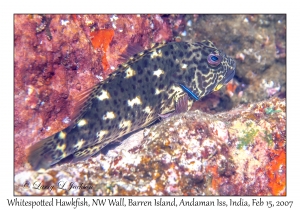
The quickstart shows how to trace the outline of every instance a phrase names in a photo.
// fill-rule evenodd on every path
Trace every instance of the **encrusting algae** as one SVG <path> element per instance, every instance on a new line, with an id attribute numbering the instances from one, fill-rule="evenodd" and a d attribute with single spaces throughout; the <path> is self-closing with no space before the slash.
<path id="1" fill-rule="evenodd" d="M 15 195 L 132 195 L 238 195 L 242 196 L 249 195 L 286 195 L 286 189 L 286 126 L 285 99 L 273 98 L 266 101 L 248 105 L 244 105 L 227 112 L 211 115 L 198 110 L 186 112 L 164 120 L 144 130 L 141 141 L 134 145 L 132 139 L 125 140 L 120 146 L 112 150 L 107 155 L 101 154 L 96 157 L 77 163 L 64 164 L 45 170 L 27 170 L 15 175 Z M 253 137 L 253 143 L 240 149 L 236 147 L 240 144 L 240 131 L 249 129 L 249 121 L 252 121 L 251 128 L 260 130 Z M 52 190 L 45 190 L 35 189 L 31 184 L 38 180 L 44 186 L 54 186 Z M 267 107 L 273 107 L 281 112 L 274 113 L 272 118 L 263 110 Z M 272 144 L 268 144 L 265 140 L 265 131 L 272 136 Z M 59 181 L 66 183 L 64 190 L 56 186 Z M 91 189 L 83 187 L 70 189 L 72 184 L 76 186 L 91 186 Z M 256 118 L 252 119 L 251 113 L 256 113 Z M 25 182 L 31 183 L 28 187 L 24 187 Z M 120 150 L 121 146 L 130 143 L 126 147 Z"/>

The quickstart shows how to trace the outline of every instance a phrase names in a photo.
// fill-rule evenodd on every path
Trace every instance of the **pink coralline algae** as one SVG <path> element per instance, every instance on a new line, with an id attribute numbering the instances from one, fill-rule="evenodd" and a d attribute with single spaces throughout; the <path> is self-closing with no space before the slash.
<path id="1" fill-rule="evenodd" d="M 126 139 L 123 143 L 128 145 L 120 149 L 120 146 L 106 155 L 102 154 L 85 162 L 63 164 L 47 170 L 33 171 L 27 170 L 15 175 L 15 194 L 20 195 L 285 195 L 286 191 L 285 150 L 285 127 L 286 119 L 285 100 L 273 98 L 267 101 L 246 105 L 228 112 L 212 115 L 201 112 L 197 110 L 178 115 L 164 120 L 143 131 L 143 135 L 135 135 L 139 140 L 129 146 Z M 55 185 L 51 192 L 49 188 L 45 190 L 33 189 L 31 185 L 25 188 L 21 184 L 25 182 L 32 183 L 37 180 L 44 185 Z M 93 186 L 89 189 L 85 187 L 73 189 L 59 189 L 56 185 L 59 181 L 67 182 L 69 187 L 71 182 L 84 186 Z"/>

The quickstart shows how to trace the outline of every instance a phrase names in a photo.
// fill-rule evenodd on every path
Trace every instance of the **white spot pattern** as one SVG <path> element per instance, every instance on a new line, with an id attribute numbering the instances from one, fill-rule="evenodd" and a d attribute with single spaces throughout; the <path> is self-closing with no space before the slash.
<path id="1" fill-rule="evenodd" d="M 135 105 L 141 105 L 142 103 L 141 98 L 140 100 L 140 96 L 135 97 L 134 99 L 130 100 L 127 101 L 128 105 L 128 106 L 133 107 Z"/>
<path id="2" fill-rule="evenodd" d="M 109 95 L 108 91 L 104 90 L 102 90 L 100 95 L 98 96 L 97 96 L 100 101 L 102 101 L 106 99 L 110 99 L 110 93 Z"/>

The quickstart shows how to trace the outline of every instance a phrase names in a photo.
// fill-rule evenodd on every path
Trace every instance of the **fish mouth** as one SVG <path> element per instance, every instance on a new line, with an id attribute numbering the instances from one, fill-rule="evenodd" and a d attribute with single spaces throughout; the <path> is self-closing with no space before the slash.
<path id="1" fill-rule="evenodd" d="M 226 74 L 222 80 L 219 84 L 223 84 L 224 85 L 228 83 L 234 76 L 235 75 L 236 63 L 234 60 L 231 60 L 229 69 L 228 70 Z"/>
<path id="2" fill-rule="evenodd" d="M 223 79 L 218 84 L 214 89 L 214 91 L 217 91 L 218 90 L 225 85 L 233 78 L 235 74 L 236 64 L 234 60 L 231 60 L 230 65 L 230 67 L 228 67 L 228 70 L 225 75 Z"/>
<path id="3" fill-rule="evenodd" d="M 222 84 L 224 85 L 228 83 L 234 76 L 235 74 L 235 70 L 231 70 L 229 71 L 228 71 L 223 80 Z"/>

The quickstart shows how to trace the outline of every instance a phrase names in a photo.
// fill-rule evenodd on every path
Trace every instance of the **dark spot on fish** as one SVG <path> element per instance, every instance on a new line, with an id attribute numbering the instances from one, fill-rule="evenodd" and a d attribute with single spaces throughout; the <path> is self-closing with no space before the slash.
<path id="1" fill-rule="evenodd" d="M 187 82 L 190 82 L 191 80 L 191 78 L 187 75 L 186 74 L 185 78 Z"/>
<path id="2" fill-rule="evenodd" d="M 199 49 L 193 49 L 192 52 L 195 53 L 199 51 Z"/>
<path id="3" fill-rule="evenodd" d="M 150 77 L 151 75 L 153 73 L 149 70 L 148 69 L 147 73 Z"/>
<path id="4" fill-rule="evenodd" d="M 113 93 L 114 93 L 114 96 L 117 96 L 118 94 L 118 93 L 115 89 Z"/>
<path id="5" fill-rule="evenodd" d="M 206 66 L 202 65 L 198 65 L 198 69 L 204 74 L 208 74 L 209 72 L 209 68 Z"/>
<path id="6" fill-rule="evenodd" d="M 155 94 L 155 90 L 152 86 L 151 91 L 152 92 L 150 93 Z"/>
<path id="7" fill-rule="evenodd" d="M 124 88 L 119 89 L 122 91 L 120 92 L 124 92 Z"/>
<path id="8" fill-rule="evenodd" d="M 174 54 L 173 56 L 173 60 L 176 60 L 176 56 Z"/>
<path id="9" fill-rule="evenodd" d="M 197 60 L 195 56 L 194 55 L 193 59 L 192 59 L 195 64 L 198 64 L 198 59 Z M 200 64 L 202 62 L 200 61 L 199 61 Z"/>
<path id="10" fill-rule="evenodd" d="M 164 99 L 168 99 L 168 94 L 166 92 L 164 95 Z"/>
<path id="11" fill-rule="evenodd" d="M 41 153 L 45 153 L 49 151 L 49 148 L 48 147 L 44 147 L 42 151 L 44 151 Z"/>
<path id="12" fill-rule="evenodd" d="M 169 56 L 169 52 L 167 51 L 164 52 L 165 56 Z"/>
<path id="13" fill-rule="evenodd" d="M 193 53 L 190 51 L 189 51 L 186 56 L 188 58 L 190 58 Z"/>
<path id="14" fill-rule="evenodd" d="M 148 65 L 148 59 L 144 59 L 143 63 L 144 67 L 147 67 Z"/>
<path id="15" fill-rule="evenodd" d="M 209 54 L 210 53 L 206 51 L 202 51 L 202 55 L 206 58 Z"/>
<path id="16" fill-rule="evenodd" d="M 117 100 L 114 100 L 114 105 L 117 105 Z"/>
<path id="17" fill-rule="evenodd" d="M 173 45 L 170 45 L 170 49 L 174 49 Z"/>
<path id="18" fill-rule="evenodd" d="M 201 46 L 201 43 L 197 42 L 191 44 L 194 46 Z"/>
<path id="19" fill-rule="evenodd" d="M 160 90 L 164 88 L 164 85 L 162 84 L 160 84 L 159 87 Z"/>
<path id="20" fill-rule="evenodd" d="M 142 79 L 141 79 L 136 82 L 141 83 L 142 83 Z"/>
<path id="21" fill-rule="evenodd" d="M 135 91 L 136 87 L 134 84 L 133 85 L 132 83 L 132 87 Z"/>
<path id="22" fill-rule="evenodd" d="M 171 88 L 168 92 L 170 93 L 168 94 L 171 94 L 175 91 L 172 89 Z"/>
<path id="23" fill-rule="evenodd" d="M 182 51 L 179 52 L 179 56 L 181 59 L 184 55 Z"/>
<path id="24" fill-rule="evenodd" d="M 141 66 L 139 64 L 137 67 L 138 74 L 142 74 L 143 72 L 143 70 Z"/>
<path id="25" fill-rule="evenodd" d="M 109 105 L 109 101 L 107 99 L 105 102 L 106 105 Z"/>
<path id="26" fill-rule="evenodd" d="M 149 80 L 149 78 L 147 77 L 145 77 L 145 81 L 148 82 Z"/>
<path id="27" fill-rule="evenodd" d="M 135 118 L 135 112 L 133 112 L 135 111 L 131 112 L 132 118 Z"/>
<path id="28" fill-rule="evenodd" d="M 197 77 L 200 78 L 201 78 L 201 76 L 200 72 L 197 72 Z"/>
<path id="29" fill-rule="evenodd" d="M 174 62 L 172 61 L 170 61 L 170 67 L 173 68 L 174 66 Z"/>

